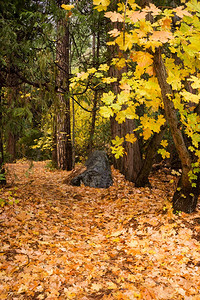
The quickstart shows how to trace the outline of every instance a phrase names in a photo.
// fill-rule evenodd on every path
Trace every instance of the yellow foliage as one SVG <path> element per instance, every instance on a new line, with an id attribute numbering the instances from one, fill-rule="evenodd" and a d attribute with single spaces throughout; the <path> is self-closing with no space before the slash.
<path id="1" fill-rule="evenodd" d="M 143 69 L 149 67 L 151 64 L 152 66 L 153 61 L 153 57 L 150 53 L 142 51 L 132 51 L 130 54 L 130 58 L 131 58 L 133 62 L 137 62 L 137 63 L 139 67 L 139 68 Z"/>
<path id="2" fill-rule="evenodd" d="M 107 12 L 103 15 L 105 15 L 105 17 L 110 18 L 112 22 L 124 22 L 124 16 L 121 14 L 117 12 Z"/>
<path id="3" fill-rule="evenodd" d="M 121 32 L 119 36 L 115 39 L 115 43 L 117 43 L 120 49 L 126 51 L 127 49 L 131 49 L 134 43 L 136 43 L 140 40 L 139 39 L 136 33 L 132 32 L 134 33 L 130 34 L 125 32 Z"/>
<path id="4" fill-rule="evenodd" d="M 73 6 L 75 5 L 70 5 L 62 4 L 61 7 L 65 10 L 70 10 L 75 7 Z"/>
<path id="5" fill-rule="evenodd" d="M 162 139 L 161 144 L 164 148 L 168 145 L 168 141 L 167 140 L 163 140 Z"/>
<path id="6" fill-rule="evenodd" d="M 148 140 L 151 136 L 152 132 L 150 128 L 146 128 L 143 130 L 143 134 L 144 140 Z"/>
<path id="7" fill-rule="evenodd" d="M 187 102 L 193 102 L 197 104 L 199 103 L 200 98 L 200 94 L 197 95 L 189 92 L 185 90 L 181 91 L 180 94 L 185 98 L 183 99 Z"/>
<path id="8" fill-rule="evenodd" d="M 126 134 L 125 139 L 127 142 L 134 143 L 137 139 L 134 133 L 130 134 Z"/>
<path id="9" fill-rule="evenodd" d="M 100 108 L 100 114 L 105 118 L 109 118 L 114 115 L 114 113 L 111 107 L 104 106 Z"/>
<path id="10" fill-rule="evenodd" d="M 98 69 L 100 71 L 108 71 L 109 70 L 109 66 L 106 64 L 101 64 Z"/>
<path id="11" fill-rule="evenodd" d="M 152 41 L 158 41 L 163 43 L 167 43 L 168 41 L 173 39 L 173 34 L 169 31 L 154 31 L 152 35 L 151 35 L 149 40 Z"/>
<path id="12" fill-rule="evenodd" d="M 103 95 L 101 99 L 106 105 L 108 105 L 112 104 L 115 99 L 116 99 L 116 95 L 111 91 L 107 92 L 109 93 L 103 93 Z"/>
<path id="13" fill-rule="evenodd" d="M 93 7 L 99 11 L 107 10 L 107 6 L 110 4 L 110 0 L 93 0 L 93 4 L 97 6 Z"/>
<path id="14" fill-rule="evenodd" d="M 108 32 L 111 36 L 116 37 L 119 35 L 120 35 L 120 31 L 119 30 L 115 28 L 115 29 L 112 30 Z"/>

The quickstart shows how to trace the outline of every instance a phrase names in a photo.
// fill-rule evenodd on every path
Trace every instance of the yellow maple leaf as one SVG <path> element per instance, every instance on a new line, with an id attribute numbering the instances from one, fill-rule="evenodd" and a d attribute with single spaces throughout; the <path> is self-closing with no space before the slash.
<path id="1" fill-rule="evenodd" d="M 168 145 L 168 141 L 166 140 L 162 140 L 160 144 L 164 147 L 166 147 Z"/>
<path id="2" fill-rule="evenodd" d="M 160 24 L 161 22 L 161 29 L 163 30 L 172 28 L 171 27 L 172 19 L 170 17 L 166 17 L 166 18 L 161 19 Z"/>
<path id="3" fill-rule="evenodd" d="M 77 78 L 79 78 L 81 80 L 87 79 L 89 75 L 87 72 L 80 72 L 82 73 L 77 73 Z"/>
<path id="4" fill-rule="evenodd" d="M 163 159 L 168 158 L 170 157 L 170 153 L 164 149 L 159 149 L 157 152 L 159 155 L 160 153 Z"/>
<path id="5" fill-rule="evenodd" d="M 129 98 L 129 95 L 126 93 L 128 92 L 122 91 L 117 95 L 117 100 L 120 105 L 125 104 Z"/>
<path id="6" fill-rule="evenodd" d="M 115 100 L 116 99 L 116 95 L 111 91 L 107 92 L 109 93 L 103 93 L 103 95 L 101 99 L 104 103 L 108 105 L 112 104 Z"/>
<path id="7" fill-rule="evenodd" d="M 175 12 L 178 17 L 183 18 L 185 16 L 187 16 L 192 17 L 192 16 L 188 11 L 184 9 L 184 6 L 179 6 L 181 7 L 176 7 L 178 8 L 174 9 Z"/>
<path id="8" fill-rule="evenodd" d="M 127 14 L 130 19 L 133 23 L 136 23 L 138 21 L 146 18 L 147 13 L 143 11 L 144 12 L 136 11 L 128 11 Z"/>
<path id="9" fill-rule="evenodd" d="M 119 88 L 125 91 L 128 92 L 131 90 L 131 86 L 125 82 L 124 82 L 122 83 L 121 83 L 119 87 L 121 87 Z"/>
<path id="10" fill-rule="evenodd" d="M 94 68 L 91 68 L 87 70 L 89 74 L 92 74 L 96 72 L 97 71 L 96 68 L 92 67 Z"/>
<path id="11" fill-rule="evenodd" d="M 150 53 L 142 51 L 132 51 L 130 55 L 130 59 L 131 57 L 132 61 L 137 62 L 138 66 L 141 68 L 145 68 L 150 66 L 151 64 L 152 66 L 153 61 L 153 57 Z"/>
<path id="12" fill-rule="evenodd" d="M 116 37 L 119 35 L 120 35 L 120 31 L 119 30 L 115 28 L 115 29 L 112 30 L 108 32 L 111 36 Z"/>
<path id="13" fill-rule="evenodd" d="M 116 38 L 115 42 L 119 45 L 120 50 L 122 50 L 126 51 L 127 49 L 131 49 L 134 43 L 137 43 L 139 38 L 138 37 L 136 33 L 128 34 L 130 33 L 123 32 Z"/>
<path id="14" fill-rule="evenodd" d="M 152 132 L 150 128 L 146 128 L 143 130 L 143 134 L 144 140 L 148 140 L 151 136 Z"/>
<path id="15" fill-rule="evenodd" d="M 99 11 L 107 10 L 107 6 L 110 4 L 110 0 L 93 0 L 93 4 L 96 5 L 95 8 L 96 9 Z"/>
<path id="16" fill-rule="evenodd" d="M 194 81 L 193 82 L 191 85 L 193 89 L 197 89 L 200 88 L 200 78 L 197 77 L 192 75 L 188 80 L 190 81 Z"/>
<path id="17" fill-rule="evenodd" d="M 142 10 L 147 13 L 151 12 L 152 15 L 155 16 L 159 15 L 162 11 L 155 6 L 154 4 L 150 3 L 149 6 L 147 6 Z"/>
<path id="18" fill-rule="evenodd" d="M 130 134 L 126 134 L 125 138 L 127 142 L 133 143 L 136 142 L 137 139 L 134 133 Z"/>
<path id="19" fill-rule="evenodd" d="M 101 71 L 108 71 L 109 70 L 109 66 L 106 64 L 102 64 L 100 65 L 98 70 Z"/>
<path id="20" fill-rule="evenodd" d="M 93 0 L 93 4 L 95 5 L 99 5 L 108 6 L 110 4 L 110 0 Z"/>
<path id="21" fill-rule="evenodd" d="M 199 103 L 200 99 L 200 95 L 196 95 L 186 91 L 187 90 L 183 90 L 183 91 L 179 93 L 185 98 L 183 99 L 187 102 L 193 102 L 197 104 Z"/>
<path id="22" fill-rule="evenodd" d="M 105 118 L 110 118 L 114 114 L 111 108 L 109 107 L 103 106 L 105 107 L 101 107 L 100 110 L 100 114 Z"/>
<path id="23" fill-rule="evenodd" d="M 112 140 L 112 144 L 116 146 L 122 145 L 124 141 L 124 138 L 123 137 L 121 138 L 117 136 L 116 135 L 115 139 Z"/>
<path id="24" fill-rule="evenodd" d="M 117 78 L 111 77 L 105 77 L 107 78 L 102 78 L 102 82 L 108 84 L 113 83 L 111 82 L 116 82 L 117 80 Z"/>
<path id="25" fill-rule="evenodd" d="M 116 12 L 116 11 L 114 12 L 107 12 L 105 13 L 105 17 L 110 18 L 111 21 L 114 22 L 124 22 L 124 16 L 121 14 Z"/>
<path id="26" fill-rule="evenodd" d="M 150 41 L 159 41 L 163 43 L 165 43 L 174 38 L 173 37 L 173 36 L 171 32 L 169 31 L 154 31 L 152 35 L 150 37 Z"/>
<path id="27" fill-rule="evenodd" d="M 121 58 L 121 60 L 120 58 L 116 64 L 116 67 L 119 69 L 121 69 L 126 66 L 126 59 L 125 58 Z"/>
<path id="28" fill-rule="evenodd" d="M 75 5 L 70 5 L 62 4 L 61 7 L 66 10 L 70 10 L 75 7 L 73 6 Z"/>

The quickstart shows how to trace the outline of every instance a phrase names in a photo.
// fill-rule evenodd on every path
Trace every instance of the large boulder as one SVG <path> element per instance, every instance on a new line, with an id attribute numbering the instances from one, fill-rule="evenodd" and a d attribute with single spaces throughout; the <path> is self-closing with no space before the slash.
<path id="1" fill-rule="evenodd" d="M 103 151 L 96 150 L 89 156 L 87 161 L 86 161 L 85 165 L 87 169 L 82 173 L 75 177 L 71 180 L 71 184 L 75 186 L 80 186 L 82 182 L 85 186 L 87 186 L 97 188 L 107 188 L 113 184 L 113 183 L 109 161 L 106 153 Z"/>

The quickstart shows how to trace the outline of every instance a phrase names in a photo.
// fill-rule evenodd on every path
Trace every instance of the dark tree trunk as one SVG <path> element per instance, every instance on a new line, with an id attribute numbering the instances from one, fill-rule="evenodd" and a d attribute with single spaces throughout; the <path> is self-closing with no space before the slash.
<path id="1" fill-rule="evenodd" d="M 189 176 L 189 172 L 192 170 L 191 159 L 189 152 L 187 148 L 181 131 L 178 125 L 178 121 L 176 111 L 174 107 L 173 101 L 170 100 L 170 94 L 173 98 L 172 90 L 170 86 L 167 82 L 167 75 L 164 63 L 163 62 L 161 54 L 161 48 L 158 48 L 154 55 L 154 66 L 156 74 L 161 90 L 166 118 L 169 125 L 175 146 L 178 154 L 181 161 L 182 169 L 182 175 L 180 179 L 178 184 L 178 188 L 174 194 L 173 199 L 173 207 L 175 211 L 182 211 L 187 213 L 191 213 L 195 210 L 199 193 L 199 177 L 196 183 L 196 188 L 193 188 Z"/>
<path id="2" fill-rule="evenodd" d="M 177 186 L 177 190 L 175 192 L 173 196 L 173 208 L 174 212 L 181 211 L 185 212 L 186 213 L 191 213 L 195 211 L 197 204 L 199 195 L 200 183 L 200 174 L 199 174 L 196 181 L 195 180 L 196 186 L 194 187 L 190 186 L 192 185 L 184 186 L 182 181 L 182 177 L 180 178 Z"/>
<path id="3" fill-rule="evenodd" d="M 2 111 L 2 99 L 1 95 L 2 91 L 2 87 L 0 87 L 0 184 L 3 185 L 1 184 L 6 184 L 6 179 L 4 173 L 5 175 L 5 169 L 3 167 L 4 163 L 4 159 L 3 144 L 3 128 Z"/>
<path id="4" fill-rule="evenodd" d="M 117 159 L 113 156 L 113 163 L 114 167 L 120 171 L 124 175 L 126 179 L 134 183 L 142 166 L 142 160 L 138 140 L 134 143 L 124 142 L 124 156 Z M 129 133 L 133 133 L 133 131 L 136 127 L 135 124 L 135 120 L 126 119 L 121 125 L 115 119 L 115 117 L 111 117 L 111 130 L 112 140 L 117 137 L 115 136 L 124 137 Z M 113 92 L 117 95 L 120 91 L 119 82 L 123 73 L 128 71 L 126 67 L 120 69 L 120 70 L 111 65 L 109 72 L 111 77 L 115 77 L 118 78 L 118 81 L 112 84 Z M 110 60 L 115 57 L 118 56 L 120 51 L 116 45 L 110 47 L 109 52 Z M 112 29 L 115 28 L 120 29 L 121 25 L 122 24 L 114 23 Z M 123 53 L 120 54 L 123 55 Z"/>
<path id="5" fill-rule="evenodd" d="M 149 175 L 151 171 L 154 158 L 157 153 L 158 148 L 165 132 L 167 125 L 163 125 L 160 132 L 159 133 L 155 133 L 150 142 L 147 148 L 145 158 L 143 162 L 142 166 L 138 175 L 135 182 L 135 186 L 138 187 L 144 187 L 144 186 L 149 184 Z"/>
<path id="6" fill-rule="evenodd" d="M 16 130 L 12 130 L 14 126 L 10 126 L 9 130 L 8 128 L 7 139 L 7 143 L 6 148 L 7 152 L 9 155 L 9 162 L 11 162 L 15 161 L 16 157 L 16 143 L 18 139 L 18 135 L 16 134 Z M 8 107 L 11 108 L 15 106 L 17 102 L 17 100 L 19 89 L 18 87 L 10 87 L 9 90 L 7 100 L 8 98 Z M 12 118 L 12 114 L 10 117 Z"/>
<path id="7" fill-rule="evenodd" d="M 56 167 L 57 165 L 57 127 L 56 129 L 57 124 L 56 120 L 56 116 L 53 116 L 53 142 L 52 149 L 53 147 L 52 154 L 52 161 L 54 166 Z"/>
<path id="8" fill-rule="evenodd" d="M 94 92 L 93 106 L 92 111 L 92 119 L 89 136 L 89 140 L 87 150 L 88 148 L 88 154 L 90 154 L 93 150 L 94 146 L 94 142 L 93 142 L 95 130 L 96 118 L 97 107 L 98 99 L 98 92 L 96 89 Z M 93 54 L 93 67 L 94 67 L 98 68 L 99 64 L 99 60 L 100 42 L 100 28 L 98 25 L 97 39 L 95 33 L 93 33 L 93 46 L 92 50 Z"/>
<path id="9" fill-rule="evenodd" d="M 121 156 L 118 160 L 114 158 L 114 162 L 113 163 L 115 168 L 119 170 L 122 174 L 124 174 L 126 179 L 132 182 L 135 182 L 142 165 L 142 163 L 140 151 L 138 141 L 134 142 L 136 143 L 124 142 L 123 146 L 124 146 L 125 153 L 122 158 Z M 120 137 L 124 137 L 127 133 L 132 133 L 135 128 L 135 122 L 134 120 L 126 119 L 122 124 L 118 124 L 114 117 L 112 118 L 111 119 L 111 130 L 112 138 L 115 138 L 116 136 Z"/>
<path id="10" fill-rule="evenodd" d="M 94 140 L 93 142 L 94 138 L 95 129 L 96 117 L 97 106 L 98 98 L 98 93 L 96 90 L 94 93 L 93 105 L 92 112 L 92 120 L 90 130 L 89 136 L 89 140 L 87 150 L 88 148 L 88 154 L 89 154 L 93 151 L 94 145 Z"/>
<path id="11" fill-rule="evenodd" d="M 9 154 L 9 162 L 14 162 L 16 159 L 16 147 L 17 137 L 14 133 L 10 131 L 8 134 L 7 147 L 7 151 Z"/>
<path id="12" fill-rule="evenodd" d="M 57 78 L 57 82 L 59 87 L 58 92 L 57 124 L 56 123 L 57 133 L 56 139 L 57 147 L 56 151 L 57 157 L 57 167 L 64 170 L 72 170 L 72 150 L 71 135 L 70 112 L 69 84 L 69 73 L 70 67 L 69 50 L 70 46 L 69 33 L 69 25 L 68 20 L 63 18 L 59 21 L 57 26 L 58 32 L 57 53 L 58 69 Z M 64 4 L 69 4 L 68 0 L 63 1 L 58 1 L 59 5 Z M 61 29 L 63 29 L 64 33 L 60 33 Z M 64 90 L 65 94 L 62 94 Z"/>

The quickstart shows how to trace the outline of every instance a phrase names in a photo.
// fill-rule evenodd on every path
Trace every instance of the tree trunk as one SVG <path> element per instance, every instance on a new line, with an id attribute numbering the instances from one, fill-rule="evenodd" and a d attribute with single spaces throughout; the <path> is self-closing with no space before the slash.
<path id="1" fill-rule="evenodd" d="M 135 181 L 141 168 L 142 164 L 141 156 L 138 141 L 134 142 L 136 143 L 124 142 L 123 146 L 125 151 L 124 155 L 118 159 L 114 159 L 114 167 L 120 171 L 125 177 L 128 180 L 132 182 L 136 182 Z M 124 137 L 127 133 L 132 133 L 135 128 L 135 122 L 134 120 L 126 119 L 122 124 L 118 124 L 118 123 L 115 119 L 115 117 L 111 117 L 111 132 L 112 138 L 115 138 L 116 136 L 120 137 Z"/>
<path id="2" fill-rule="evenodd" d="M 145 158 L 143 162 L 142 166 L 138 175 L 135 182 L 135 186 L 138 187 L 144 187 L 144 186 L 149 184 L 149 182 L 148 178 L 152 168 L 153 160 L 156 154 L 161 141 L 165 132 L 167 125 L 163 125 L 160 132 L 159 133 L 155 133 L 150 142 L 147 148 Z"/>
<path id="3" fill-rule="evenodd" d="M 16 158 L 16 145 L 17 139 L 16 135 L 12 132 L 11 131 L 8 133 L 7 146 L 7 151 L 9 154 L 9 162 L 14 162 Z"/>
<path id="4" fill-rule="evenodd" d="M 7 142 L 6 149 L 9 155 L 9 162 L 11 162 L 15 161 L 16 157 L 16 147 L 17 137 L 16 130 L 13 130 L 13 127 L 15 126 L 10 126 L 8 130 L 7 137 Z M 18 87 L 10 87 L 8 91 L 8 98 L 7 96 L 8 102 L 8 107 L 11 108 L 12 108 L 14 102 L 15 105 L 17 103 Z M 9 116 L 12 117 L 12 116 L 13 115 Z"/>
<path id="5" fill-rule="evenodd" d="M 156 74 L 161 90 L 166 118 L 169 125 L 174 142 L 178 154 L 181 161 L 182 169 L 182 175 L 180 179 L 178 184 L 178 188 L 174 194 L 173 199 L 173 205 L 174 211 L 182 211 L 187 213 L 191 213 L 195 210 L 199 193 L 199 177 L 194 189 L 189 178 L 189 173 L 192 169 L 191 162 L 191 158 L 189 152 L 187 148 L 181 131 L 178 125 L 178 120 L 175 108 L 173 102 L 169 97 L 173 97 L 173 93 L 171 87 L 167 82 L 167 74 L 165 66 L 162 59 L 161 52 L 161 48 L 158 48 L 154 55 L 154 66 Z"/>
<path id="6" fill-rule="evenodd" d="M 2 91 L 2 87 L 0 87 L 0 185 L 5 184 L 6 184 L 6 179 L 4 175 L 5 173 L 5 169 L 3 168 L 4 160 L 3 143 L 3 129 L 2 112 L 2 100 L 1 95 Z"/>
<path id="7" fill-rule="evenodd" d="M 113 156 L 113 163 L 114 167 L 120 171 L 124 175 L 126 179 L 134 183 L 142 166 L 142 160 L 138 140 L 135 143 L 125 142 L 123 146 L 124 146 L 124 156 L 117 159 Z M 129 133 L 133 133 L 133 131 L 136 127 L 135 124 L 135 120 L 126 119 L 121 125 L 116 121 L 115 116 L 111 118 L 111 130 L 112 140 L 117 137 L 115 136 L 124 137 Z M 114 82 L 112 85 L 113 92 L 117 95 L 120 91 L 119 82 L 123 73 L 128 71 L 126 67 L 119 70 L 113 66 L 111 66 L 109 72 L 110 77 L 114 77 L 118 78 L 117 82 Z M 110 47 L 109 52 L 109 56 L 110 61 L 116 56 L 118 56 L 120 52 L 119 47 L 115 45 Z M 113 23 L 113 28 L 121 29 L 121 24 Z"/>
<path id="8" fill-rule="evenodd" d="M 58 65 L 57 82 L 59 87 L 58 92 L 58 98 L 57 121 L 57 126 L 56 124 L 57 131 L 57 135 L 56 139 L 57 145 L 56 154 L 57 152 L 57 167 L 64 170 L 72 170 L 72 150 L 71 135 L 70 112 L 69 84 L 69 72 L 70 68 L 69 51 L 70 46 L 69 35 L 69 25 L 68 20 L 63 18 L 59 21 L 57 26 L 58 34 L 58 39 L 56 52 L 57 56 Z M 68 0 L 63 1 L 58 1 L 59 5 L 64 4 L 69 4 Z M 62 35 L 60 32 L 62 28 L 64 32 Z M 64 90 L 65 94 L 62 94 Z"/>
<path id="9" fill-rule="evenodd" d="M 89 136 L 89 140 L 87 150 L 88 148 L 88 154 L 90 154 L 93 150 L 94 147 L 93 142 L 95 130 L 96 118 L 97 107 L 98 99 L 98 92 L 96 89 L 94 92 L 93 106 L 92 111 L 92 119 Z M 94 68 L 98 68 L 99 66 L 99 60 L 100 42 L 100 27 L 98 26 L 97 38 L 95 33 L 93 33 L 93 43 L 92 47 L 93 57 L 93 66 Z"/>
<path id="10" fill-rule="evenodd" d="M 96 118 L 96 114 L 98 98 L 98 93 L 96 90 L 94 93 L 93 105 L 92 112 L 92 119 L 90 131 L 89 136 L 89 140 L 87 148 L 88 150 L 88 154 L 89 154 L 93 151 L 94 145 L 93 139 L 94 139 L 95 128 Z"/>

